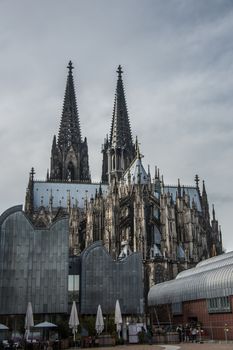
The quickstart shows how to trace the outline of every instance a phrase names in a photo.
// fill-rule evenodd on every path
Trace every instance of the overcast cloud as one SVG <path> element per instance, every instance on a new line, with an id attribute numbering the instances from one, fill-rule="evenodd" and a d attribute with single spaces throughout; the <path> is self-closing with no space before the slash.
<path id="1" fill-rule="evenodd" d="M 210 205 L 214 202 L 217 216 L 222 227 L 224 246 L 228 251 L 233 249 L 232 231 L 233 193 L 232 189 L 233 165 L 233 2 L 225 0 L 145 0 L 91 0 L 63 0 L 18 1 L 0 0 L 0 147 L 1 151 L 0 212 L 14 205 L 23 203 L 30 169 L 34 165 L 37 179 L 44 179 L 48 168 L 53 134 L 57 134 L 61 114 L 67 71 L 67 63 L 71 59 L 75 67 L 74 74 L 82 134 L 88 138 L 90 164 L 92 179 L 99 181 L 101 174 L 101 145 L 110 128 L 116 81 L 116 68 L 121 63 L 124 73 L 123 77 L 133 137 L 138 136 L 144 156 L 144 165 L 159 166 L 164 176 L 165 183 L 176 184 L 179 177 L 182 184 L 193 185 L 196 172 L 205 181 Z"/>

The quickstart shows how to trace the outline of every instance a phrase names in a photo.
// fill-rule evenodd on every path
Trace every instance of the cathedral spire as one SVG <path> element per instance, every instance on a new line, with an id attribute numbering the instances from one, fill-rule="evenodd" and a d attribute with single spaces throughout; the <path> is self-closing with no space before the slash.
<path id="1" fill-rule="evenodd" d="M 90 182 L 90 177 L 88 157 L 88 147 L 86 138 L 82 141 L 79 118 L 77 105 L 72 71 L 74 69 L 71 60 L 67 66 L 68 72 L 63 107 L 58 136 L 58 139 L 54 136 L 52 144 L 50 174 L 50 180 L 73 181 L 83 181 Z"/>
<path id="2" fill-rule="evenodd" d="M 116 148 L 124 147 L 130 149 L 133 147 L 133 144 L 129 119 L 126 102 L 123 84 L 122 75 L 123 71 L 121 65 L 119 65 L 117 70 L 118 76 L 114 103 L 112 123 L 111 127 L 110 138 L 110 143 L 112 147 L 118 147 Z"/>
<path id="3" fill-rule="evenodd" d="M 110 135 L 108 142 L 105 142 L 102 151 L 103 155 L 102 176 L 102 181 L 110 183 L 115 177 L 118 182 L 126 170 L 134 159 L 136 154 L 136 151 L 132 139 L 131 131 L 125 96 L 122 78 L 122 68 L 119 64 L 117 72 L 118 74 L 114 104 Z"/>
<path id="4" fill-rule="evenodd" d="M 66 86 L 63 106 L 63 110 L 60 125 L 58 137 L 58 144 L 61 149 L 68 149 L 71 144 L 77 144 L 81 143 L 81 134 L 79 118 L 77 105 L 72 71 L 74 68 L 70 60 L 67 69 L 68 67 L 68 73 Z"/>

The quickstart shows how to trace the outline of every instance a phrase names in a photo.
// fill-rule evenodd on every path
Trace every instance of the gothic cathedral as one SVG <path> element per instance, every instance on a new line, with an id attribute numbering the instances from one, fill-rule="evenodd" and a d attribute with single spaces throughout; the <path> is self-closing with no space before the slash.
<path id="1" fill-rule="evenodd" d="M 53 137 L 50 165 L 46 181 L 36 180 L 33 167 L 30 174 L 25 203 L 25 211 L 37 227 L 46 227 L 61 216 L 68 215 L 70 231 L 69 236 L 70 255 L 78 255 L 88 246 L 95 241 L 101 240 L 114 259 L 123 259 L 134 252 L 140 252 L 143 260 L 146 291 L 153 285 L 175 277 L 178 272 L 196 265 L 199 261 L 222 253 L 222 238 L 214 208 L 212 210 L 212 219 L 210 219 L 208 200 L 204 180 L 201 190 L 199 186 L 199 177 L 195 175 L 195 184 L 191 186 L 181 186 L 179 179 L 177 184 L 172 186 L 165 184 L 158 168 L 151 174 L 150 169 L 146 170 L 143 164 L 138 141 L 133 142 L 122 77 L 122 67 L 118 66 L 118 74 L 113 112 L 109 137 L 105 139 L 102 149 L 102 177 L 100 183 L 92 183 L 89 169 L 87 137 L 82 138 L 73 77 L 73 66 L 69 61 L 63 108 L 58 135 Z"/>

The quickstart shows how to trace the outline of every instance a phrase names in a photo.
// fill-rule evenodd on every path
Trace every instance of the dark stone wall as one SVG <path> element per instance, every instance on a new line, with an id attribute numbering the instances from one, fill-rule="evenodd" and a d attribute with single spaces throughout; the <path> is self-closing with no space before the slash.
<path id="1" fill-rule="evenodd" d="M 118 260 L 114 261 L 103 246 L 101 241 L 99 241 L 94 243 L 83 252 L 81 256 L 81 313 L 86 314 L 96 314 L 98 306 L 100 303 L 103 313 L 114 314 L 116 300 L 118 299 L 120 303 L 122 314 L 141 314 L 143 311 L 143 275 L 142 258 L 140 253 L 134 253 L 123 260 Z"/>
<path id="2" fill-rule="evenodd" d="M 51 225 L 49 229 L 35 229 L 24 213 L 21 211 L 21 207 L 17 206 L 12 208 L 1 215 L 0 220 L 0 314 L 25 314 L 28 302 L 32 302 L 33 313 L 62 313 L 67 312 L 68 298 L 68 218 L 62 218 Z"/>

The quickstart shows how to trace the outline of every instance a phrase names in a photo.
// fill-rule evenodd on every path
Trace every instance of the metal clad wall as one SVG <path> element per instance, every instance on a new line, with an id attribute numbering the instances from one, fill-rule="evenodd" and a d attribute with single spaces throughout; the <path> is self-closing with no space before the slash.
<path id="1" fill-rule="evenodd" d="M 101 242 L 95 242 L 82 253 L 81 260 L 81 313 L 86 314 L 95 314 L 97 310 L 98 304 L 100 304 L 104 313 L 114 313 L 116 300 L 119 299 L 122 313 L 127 314 L 138 314 L 142 313 L 143 291 L 142 260 L 140 253 L 134 253 L 125 259 L 120 261 L 114 261 L 103 246 Z"/>
<path id="2" fill-rule="evenodd" d="M 48 229 L 35 229 L 22 211 L 13 211 L 2 221 L 0 229 L 0 314 L 24 314 L 26 311 L 27 303 L 31 300 L 34 313 L 60 313 L 67 312 L 68 296 L 68 219 L 66 218 L 59 220 Z"/>

